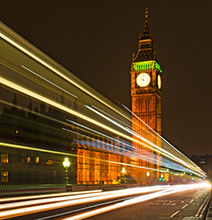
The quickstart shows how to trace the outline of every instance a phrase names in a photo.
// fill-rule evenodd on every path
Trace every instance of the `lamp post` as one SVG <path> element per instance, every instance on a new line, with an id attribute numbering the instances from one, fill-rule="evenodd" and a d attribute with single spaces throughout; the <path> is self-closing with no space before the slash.
<path id="1" fill-rule="evenodd" d="M 69 178 L 67 174 L 68 174 L 68 169 L 71 163 L 70 162 L 68 158 L 65 158 L 63 162 L 63 165 L 65 169 L 65 171 L 66 177 L 65 175 L 66 182 L 66 186 L 68 184 L 68 180 Z"/>
<path id="2" fill-rule="evenodd" d="M 125 183 L 124 179 L 124 175 L 126 172 L 126 170 L 124 166 L 122 169 L 122 172 L 121 170 L 123 177 L 122 175 L 123 181 L 122 179 L 123 183 Z"/>
<path id="3" fill-rule="evenodd" d="M 149 178 L 150 174 L 149 170 L 146 174 L 147 178 L 148 178 L 147 182 L 149 185 Z"/>

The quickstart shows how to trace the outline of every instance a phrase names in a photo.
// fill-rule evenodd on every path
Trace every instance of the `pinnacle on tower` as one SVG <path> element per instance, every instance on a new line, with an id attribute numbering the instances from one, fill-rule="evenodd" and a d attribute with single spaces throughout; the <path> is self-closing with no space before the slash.
<path id="1" fill-rule="evenodd" d="M 31 100 L 30 101 L 30 102 L 28 106 L 28 109 L 32 111 L 32 107 L 33 108 Z"/>
<path id="2" fill-rule="evenodd" d="M 14 106 L 18 105 L 17 104 L 17 100 L 15 92 L 14 94 L 13 101 L 12 101 Z"/>
<path id="3" fill-rule="evenodd" d="M 147 7 L 146 10 L 144 14 L 145 16 L 145 21 L 144 28 L 142 34 L 141 36 L 140 34 L 139 40 L 150 39 L 151 39 L 151 35 L 148 25 L 148 18 L 149 14 L 148 9 Z"/>

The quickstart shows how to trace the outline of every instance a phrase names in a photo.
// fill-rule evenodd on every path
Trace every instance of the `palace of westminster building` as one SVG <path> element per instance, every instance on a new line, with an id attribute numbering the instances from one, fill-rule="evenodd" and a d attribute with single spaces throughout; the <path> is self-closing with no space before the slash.
<path id="1" fill-rule="evenodd" d="M 123 143 L 120 147 L 120 142 L 99 137 L 96 135 L 89 137 L 86 135 L 77 135 L 78 127 L 64 123 L 68 119 L 77 122 L 77 117 L 64 113 L 53 107 L 47 106 L 43 103 L 39 103 L 39 107 L 34 107 L 30 99 L 28 102 L 28 109 L 22 109 L 18 107 L 18 94 L 14 94 L 11 105 L 4 107 L 0 116 L 0 122 L 1 132 L 0 136 L 1 142 L 9 142 L 15 145 L 23 146 L 23 148 L 10 148 L 2 146 L 0 152 L 1 158 L 1 166 L 0 170 L 1 176 L 1 184 L 19 184 L 42 183 L 64 183 L 64 168 L 62 163 L 66 154 L 57 154 L 53 152 L 60 151 L 69 152 L 71 165 L 68 171 L 69 182 L 75 184 L 99 184 L 100 180 L 107 184 L 111 184 L 123 175 L 122 170 L 124 166 L 126 169 L 127 183 L 144 182 L 158 180 L 159 175 L 159 171 L 149 171 L 137 167 L 147 167 L 158 170 L 160 165 L 148 162 L 149 161 L 133 158 L 130 154 L 129 150 Z M 143 131 L 152 129 L 156 132 L 161 135 L 161 109 L 162 87 L 162 69 L 155 57 L 155 52 L 153 48 L 153 42 L 148 25 L 148 12 L 146 9 L 144 28 L 142 33 L 139 37 L 138 52 L 133 56 L 130 70 L 131 78 L 132 111 L 136 116 L 132 115 L 132 129 L 140 134 L 145 138 L 160 147 L 160 140 Z M 156 153 L 136 142 L 131 144 L 140 150 L 143 155 L 157 160 L 161 158 L 160 153 Z M 42 151 L 29 150 L 24 146 L 39 147 Z M 73 131 L 71 134 L 61 130 L 61 126 Z M 76 100 L 70 108 L 77 110 L 78 104 Z M 65 101 L 62 94 L 58 101 L 62 105 Z M 52 152 L 48 152 L 42 149 L 47 149 Z M 117 135 L 116 140 L 120 140 Z M 135 135 L 134 140 L 138 139 Z M 134 166 L 125 166 L 129 164 Z"/>

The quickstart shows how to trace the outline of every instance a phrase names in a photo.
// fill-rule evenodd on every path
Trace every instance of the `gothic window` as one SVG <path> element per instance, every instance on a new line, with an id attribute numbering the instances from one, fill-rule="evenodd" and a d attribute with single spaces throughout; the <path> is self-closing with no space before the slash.
<path id="1" fill-rule="evenodd" d="M 94 170 L 91 170 L 90 173 L 90 181 L 94 182 L 95 181 L 94 178 Z"/>
<path id="2" fill-rule="evenodd" d="M 82 182 L 83 180 L 83 173 L 80 169 L 79 174 L 79 181 Z"/>
<path id="3" fill-rule="evenodd" d="M 30 163 L 30 157 L 27 157 L 27 163 Z"/>
<path id="4" fill-rule="evenodd" d="M 8 163 L 9 162 L 8 158 L 8 154 L 1 154 L 1 163 Z"/>
<path id="5" fill-rule="evenodd" d="M 98 138 L 99 148 L 102 149 L 103 149 L 103 144 L 101 140 L 99 139 Z"/>
<path id="6" fill-rule="evenodd" d="M 99 140 L 95 139 L 95 147 L 98 148 L 98 141 Z"/>
<path id="7" fill-rule="evenodd" d="M 107 142 L 107 148 L 110 152 L 111 150 L 111 144 L 108 140 Z"/>
<path id="8" fill-rule="evenodd" d="M 89 182 L 88 181 L 90 180 L 89 175 L 89 171 L 86 171 L 85 174 L 85 181 Z"/>
<path id="9" fill-rule="evenodd" d="M 148 112 L 149 110 L 149 100 L 147 98 L 145 105 L 145 111 Z"/>
<path id="10" fill-rule="evenodd" d="M 89 160 L 90 156 L 90 152 L 88 151 L 86 151 L 85 156 L 86 156 L 85 161 L 86 164 L 90 164 L 90 158 Z"/>
<path id="11" fill-rule="evenodd" d="M 8 171 L 4 171 L 2 172 L 1 173 L 1 182 L 8 182 Z"/>
<path id="12" fill-rule="evenodd" d="M 35 163 L 39 163 L 39 157 L 35 157 Z"/>
<path id="13" fill-rule="evenodd" d="M 143 100 L 142 103 L 142 112 L 145 112 L 146 110 L 146 100 Z"/>

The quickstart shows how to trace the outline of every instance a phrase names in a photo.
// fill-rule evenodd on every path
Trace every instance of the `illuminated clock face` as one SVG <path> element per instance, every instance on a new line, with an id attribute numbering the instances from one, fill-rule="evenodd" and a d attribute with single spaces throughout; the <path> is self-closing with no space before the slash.
<path id="1" fill-rule="evenodd" d="M 143 87 L 147 86 L 150 82 L 150 76 L 146 73 L 141 73 L 141 75 L 140 73 L 136 79 L 136 83 L 141 87 Z"/>
<path id="2" fill-rule="evenodd" d="M 158 84 L 158 88 L 161 89 L 161 77 L 162 76 L 158 75 L 157 80 Z"/>

